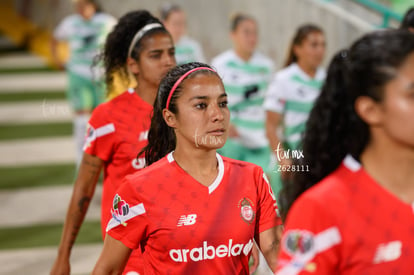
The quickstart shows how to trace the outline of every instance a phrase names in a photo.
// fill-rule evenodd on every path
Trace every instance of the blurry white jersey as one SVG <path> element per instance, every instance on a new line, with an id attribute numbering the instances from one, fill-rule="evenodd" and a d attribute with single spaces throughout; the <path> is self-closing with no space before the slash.
<path id="1" fill-rule="evenodd" d="M 64 40 L 69 43 L 70 53 L 70 57 L 66 66 L 68 71 L 89 79 L 97 76 L 92 71 L 92 67 L 94 58 L 102 49 L 108 34 L 116 23 L 116 19 L 108 14 L 102 13 L 96 13 L 90 20 L 86 20 L 78 14 L 71 15 L 63 19 L 61 23 L 56 28 L 54 32 L 54 37 L 58 40 Z"/>
<path id="2" fill-rule="evenodd" d="M 228 105 L 231 112 L 231 122 L 236 128 L 241 137 L 236 140 L 243 145 L 249 148 L 260 148 L 268 146 L 268 142 L 265 133 L 265 111 L 263 107 L 264 96 L 271 78 L 274 65 L 271 59 L 257 52 L 246 62 L 236 55 L 233 50 L 229 50 L 212 59 L 212 65 L 222 78 L 226 92 L 228 95 Z"/>
<path id="3" fill-rule="evenodd" d="M 270 85 L 266 95 L 264 106 L 266 110 L 282 114 L 283 116 L 283 139 L 286 149 L 296 149 L 301 140 L 309 114 L 317 97 L 319 96 L 321 87 L 326 75 L 325 70 L 321 68 L 318 69 L 314 78 L 312 78 L 302 71 L 300 67 L 294 63 L 276 73 Z"/>
<path id="4" fill-rule="evenodd" d="M 200 44 L 196 41 L 192 39 L 187 36 L 183 36 L 175 45 L 175 56 L 177 65 L 183 64 L 196 61 L 197 62 L 206 62 Z"/>

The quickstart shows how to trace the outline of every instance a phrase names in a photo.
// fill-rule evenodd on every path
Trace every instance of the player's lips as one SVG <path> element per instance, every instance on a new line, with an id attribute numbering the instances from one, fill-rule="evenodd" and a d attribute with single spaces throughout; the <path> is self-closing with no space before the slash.
<path id="1" fill-rule="evenodd" d="M 215 129 L 211 131 L 208 131 L 208 134 L 213 135 L 223 135 L 225 133 L 225 129 L 223 128 L 217 128 L 219 129 Z"/>

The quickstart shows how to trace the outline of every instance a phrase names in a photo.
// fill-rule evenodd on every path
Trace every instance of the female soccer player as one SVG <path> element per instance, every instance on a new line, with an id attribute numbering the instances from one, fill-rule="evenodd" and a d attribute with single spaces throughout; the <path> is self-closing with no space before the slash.
<path id="1" fill-rule="evenodd" d="M 130 252 L 142 244 L 144 263 L 144 274 L 249 274 L 248 259 L 255 240 L 258 244 L 270 265 L 274 270 L 278 245 L 277 228 L 280 222 L 276 215 L 276 201 L 262 169 L 256 165 L 223 157 L 216 153 L 216 149 L 222 147 L 228 135 L 229 113 L 227 106 L 227 98 L 221 78 L 209 66 L 202 63 L 187 63 L 171 70 L 161 82 L 156 100 L 148 138 L 148 145 L 145 149 L 145 157 L 149 167 L 126 178 L 113 200 L 112 219 L 108 224 L 104 247 L 93 274 L 115 274 L 122 270 Z"/>
<path id="2" fill-rule="evenodd" d="M 160 18 L 169 32 L 172 36 L 175 44 L 175 55 L 177 64 L 182 64 L 195 61 L 200 62 L 205 62 L 205 60 L 201 45 L 195 40 L 186 35 L 187 28 L 186 15 L 180 6 L 173 4 L 166 4 L 162 6 L 160 13 Z"/>
<path id="3" fill-rule="evenodd" d="M 93 113 L 89 122 L 88 134 L 85 145 L 83 158 L 74 187 L 64 226 L 58 255 L 52 270 L 52 274 L 69 274 L 70 270 L 69 259 L 71 250 L 92 198 L 101 170 L 104 169 L 101 222 L 103 236 L 108 222 L 112 217 L 110 211 L 115 192 L 125 175 L 130 174 L 145 167 L 145 158 L 136 159 L 137 155 L 147 143 L 147 136 L 151 119 L 152 105 L 155 100 L 158 86 L 162 78 L 175 64 L 173 43 L 171 37 L 160 21 L 144 10 L 126 13 L 121 19 L 107 38 L 103 58 L 105 63 L 108 86 L 110 88 L 114 71 L 123 71 L 126 77 L 129 72 L 136 76 L 138 86 L 133 90 L 129 90 L 110 101 L 98 106 Z M 125 271 L 134 270 L 128 265 Z M 134 265 L 138 261 L 131 261 Z"/>
<path id="4" fill-rule="evenodd" d="M 289 54 L 285 64 L 285 68 L 277 72 L 267 92 L 264 107 L 266 110 L 266 134 L 274 154 L 274 159 L 277 164 L 273 171 L 272 182 L 276 195 L 281 187 L 281 177 L 284 178 L 289 174 L 284 172 L 291 169 L 292 159 L 300 156 L 299 153 L 292 155 L 293 150 L 300 150 L 301 137 L 305 129 L 306 122 L 314 102 L 319 94 L 322 83 L 325 77 L 325 71 L 320 66 L 325 53 L 325 38 L 322 29 L 315 25 L 311 24 L 299 26 L 293 39 L 289 50 Z M 282 131 L 277 131 L 280 126 Z"/>
<path id="5" fill-rule="evenodd" d="M 304 139 L 304 158 L 298 165 L 309 165 L 309 172 L 295 172 L 291 183 L 286 186 L 287 216 L 277 274 L 414 274 L 413 256 L 414 246 L 414 221 L 413 217 L 414 195 L 414 35 L 404 30 L 388 30 L 367 34 L 354 43 L 349 50 L 339 52 L 330 64 L 326 82 L 309 118 Z"/>
<path id="6" fill-rule="evenodd" d="M 273 61 L 256 50 L 258 33 L 258 27 L 255 19 L 248 15 L 242 14 L 237 14 L 233 19 L 231 23 L 231 36 L 233 44 L 233 49 L 228 50 L 216 57 L 212 61 L 212 65 L 222 77 L 225 88 L 228 94 L 229 108 L 231 112 L 231 122 L 229 130 L 229 138 L 226 144 L 220 151 L 224 156 L 253 163 L 259 165 L 267 172 L 269 168 L 271 154 L 268 142 L 265 135 L 265 112 L 262 105 L 267 87 L 271 79 L 272 72 L 274 68 Z"/>
<path id="7" fill-rule="evenodd" d="M 61 23 L 55 29 L 51 45 L 51 51 L 54 61 L 61 70 L 66 67 L 68 80 L 67 96 L 74 111 L 75 115 L 73 123 L 73 129 L 76 148 L 76 157 L 77 165 L 79 165 L 82 158 L 83 153 L 82 149 L 88 120 L 92 111 L 98 105 L 104 101 L 105 95 L 102 74 L 91 68 L 94 63 L 94 57 L 102 48 L 107 36 L 116 23 L 116 19 L 108 14 L 101 12 L 95 0 L 75 0 L 76 14 L 70 15 L 63 19 Z M 64 65 L 57 54 L 58 41 L 66 41 L 69 43 L 70 55 L 68 62 Z"/>

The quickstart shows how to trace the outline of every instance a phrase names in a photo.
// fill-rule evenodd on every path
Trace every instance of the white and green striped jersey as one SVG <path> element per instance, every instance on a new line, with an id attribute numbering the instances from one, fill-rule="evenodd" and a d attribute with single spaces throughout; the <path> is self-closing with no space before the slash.
<path id="1" fill-rule="evenodd" d="M 283 135 L 282 139 L 287 149 L 296 149 L 301 141 L 302 135 L 305 129 L 306 123 L 310 112 L 316 99 L 319 95 L 326 74 L 324 69 L 320 68 L 318 69 L 314 78 L 312 78 L 302 71 L 300 67 L 295 62 L 286 68 L 276 73 L 274 78 L 271 83 L 267 92 L 264 106 L 266 110 L 275 112 L 283 115 Z"/>
<path id="2" fill-rule="evenodd" d="M 240 136 L 239 138 L 235 139 L 247 148 L 262 148 L 268 146 L 268 141 L 265 134 L 265 111 L 263 107 L 264 97 L 274 69 L 274 65 L 271 59 L 257 52 L 256 51 L 247 63 L 235 54 L 234 50 L 229 50 L 212 59 L 212 65 L 222 78 L 228 98 L 229 107 L 231 114 L 231 122 L 236 128 Z"/>
<path id="3" fill-rule="evenodd" d="M 63 40 L 68 42 L 70 51 L 70 56 L 65 68 L 70 72 L 81 76 L 90 79 L 97 77 L 96 72 L 91 71 L 94 57 L 98 54 L 103 47 L 108 34 L 116 23 L 116 19 L 108 14 L 102 13 L 96 13 L 90 20 L 86 20 L 78 14 L 71 15 L 64 18 L 60 24 L 56 28 L 54 32 L 54 37 L 58 40 Z"/>
<path id="4" fill-rule="evenodd" d="M 184 36 L 180 38 L 180 39 L 175 45 L 175 56 L 177 65 L 179 65 L 187 63 L 196 61 L 197 62 L 201 62 L 205 63 L 206 61 L 203 54 L 202 49 L 199 43 L 196 41 L 192 39 L 187 36 Z"/>

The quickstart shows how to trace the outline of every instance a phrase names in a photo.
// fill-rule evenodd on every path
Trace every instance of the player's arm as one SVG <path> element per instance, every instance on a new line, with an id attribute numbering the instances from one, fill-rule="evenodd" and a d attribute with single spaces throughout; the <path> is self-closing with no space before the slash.
<path id="1" fill-rule="evenodd" d="M 121 274 L 126 264 L 132 250 L 128 247 L 124 245 L 121 241 L 115 239 L 109 235 L 106 235 L 104 243 L 103 249 L 98 260 L 92 273 L 94 275 L 104 275 Z"/>
<path id="2" fill-rule="evenodd" d="M 284 82 L 277 74 L 274 79 L 269 86 L 268 90 L 267 90 L 263 107 L 266 111 L 266 119 L 265 124 L 266 136 L 268 140 L 273 153 L 278 157 L 278 152 L 283 152 L 284 150 L 283 145 L 277 134 L 277 128 L 281 125 L 285 108 L 286 97 L 285 93 L 286 89 L 284 86 Z M 282 158 L 278 158 L 279 164 L 283 165 L 287 165 L 291 164 L 288 159 Z"/>
<path id="3" fill-rule="evenodd" d="M 74 185 L 72 195 L 66 216 L 58 251 L 58 255 L 55 261 L 50 274 L 70 274 L 70 264 L 69 260 L 71 251 L 77 237 L 80 228 L 82 224 L 94 193 L 99 176 L 104 163 L 100 158 L 84 153 L 82 161 L 79 170 L 77 178 Z"/>
<path id="4" fill-rule="evenodd" d="M 60 58 L 59 56 L 58 49 L 60 41 L 58 40 L 54 37 L 51 38 L 50 46 L 52 62 L 56 65 L 58 69 L 64 69 L 64 64 Z"/>
<path id="5" fill-rule="evenodd" d="M 258 242 L 257 242 L 262 253 L 272 271 L 275 271 L 277 266 L 277 256 L 279 249 L 280 240 L 282 229 L 282 225 L 280 225 L 271 228 L 260 233 L 259 232 Z"/>
<path id="6" fill-rule="evenodd" d="M 271 148 L 274 153 L 278 148 L 282 149 L 284 148 L 281 148 L 282 145 L 277 135 L 277 129 L 282 119 L 282 114 L 276 112 L 270 111 L 266 111 L 266 124 L 265 122 L 266 130 L 266 135 L 268 139 Z"/>

